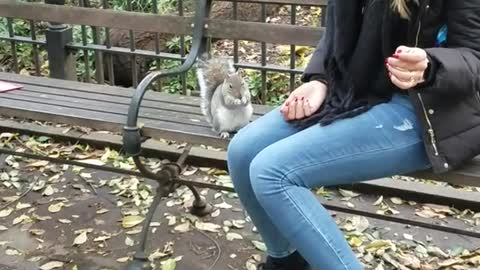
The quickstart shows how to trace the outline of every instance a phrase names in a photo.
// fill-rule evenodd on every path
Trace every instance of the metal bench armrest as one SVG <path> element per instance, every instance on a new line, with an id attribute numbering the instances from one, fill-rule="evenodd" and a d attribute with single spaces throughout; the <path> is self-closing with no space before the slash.
<path id="1" fill-rule="evenodd" d="M 204 35 L 206 20 L 210 10 L 211 0 L 198 0 L 197 2 L 194 20 L 192 43 L 192 47 L 190 52 L 181 66 L 168 70 L 155 71 L 146 76 L 140 83 L 136 89 L 131 101 L 128 113 L 126 125 L 124 126 L 123 133 L 123 144 L 126 155 L 134 157 L 140 155 L 141 149 L 141 140 L 140 127 L 137 126 L 137 121 L 141 102 L 149 86 L 154 82 L 169 76 L 175 75 L 187 72 L 194 64 L 199 54 L 205 51 L 206 43 L 206 38 Z"/>

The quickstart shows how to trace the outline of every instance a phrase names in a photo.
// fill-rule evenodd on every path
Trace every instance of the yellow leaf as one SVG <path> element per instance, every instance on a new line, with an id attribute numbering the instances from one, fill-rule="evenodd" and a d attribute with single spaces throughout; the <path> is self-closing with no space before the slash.
<path id="1" fill-rule="evenodd" d="M 128 262 L 127 261 L 131 258 L 127 257 L 121 257 L 123 258 L 119 258 L 115 261 L 122 263 Z"/>
<path id="2" fill-rule="evenodd" d="M 74 243 L 72 244 L 76 245 L 80 245 L 83 244 L 87 241 L 88 237 L 87 236 L 87 232 L 85 231 L 80 234 L 74 239 Z"/>
<path id="3" fill-rule="evenodd" d="M 40 160 L 42 161 L 38 161 L 27 165 L 26 167 L 43 167 L 49 164 L 49 162 L 48 161 Z"/>
<path id="4" fill-rule="evenodd" d="M 15 225 L 21 223 L 27 223 L 32 221 L 30 217 L 25 215 L 21 215 L 21 216 L 14 219 L 13 221 L 13 225 Z"/>
<path id="5" fill-rule="evenodd" d="M 13 211 L 13 208 L 6 208 L 8 209 L 1 210 L 0 213 L 0 218 L 6 217 L 10 215 Z"/>
<path id="6" fill-rule="evenodd" d="M 51 185 L 48 185 L 43 192 L 42 195 L 46 196 L 50 196 L 54 194 L 54 190 Z"/>
<path id="7" fill-rule="evenodd" d="M 45 264 L 40 267 L 41 270 L 49 270 L 57 268 L 63 267 L 64 263 L 59 261 L 52 261 L 50 262 Z"/>
<path id="8" fill-rule="evenodd" d="M 48 211 L 52 213 L 56 213 L 60 211 L 61 211 L 61 210 L 64 205 L 64 203 L 62 202 L 58 202 L 60 203 L 50 205 L 48 208 Z"/>
<path id="9" fill-rule="evenodd" d="M 123 219 L 122 224 L 123 228 L 129 228 L 134 227 L 139 224 L 143 222 L 144 218 L 145 217 L 137 216 L 125 216 Z"/>

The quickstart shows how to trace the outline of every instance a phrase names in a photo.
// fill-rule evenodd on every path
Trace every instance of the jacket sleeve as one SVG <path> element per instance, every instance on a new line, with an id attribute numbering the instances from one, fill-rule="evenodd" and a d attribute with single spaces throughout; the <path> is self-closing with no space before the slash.
<path id="1" fill-rule="evenodd" d="M 480 89 L 480 0 L 449 0 L 446 5 L 447 35 L 447 42 L 446 47 L 440 48 L 430 48 L 426 49 L 430 61 L 433 73 L 430 80 L 429 86 L 424 89 L 426 91 L 431 91 L 444 94 L 466 95 L 471 93 Z"/>
<path id="2" fill-rule="evenodd" d="M 332 46 L 332 36 L 334 31 L 333 26 L 333 15 L 334 1 L 330 0 L 328 3 L 326 10 L 326 24 L 321 38 L 301 78 L 303 82 L 307 82 L 313 80 L 327 81 L 327 67 L 326 67 L 329 56 Z"/>
<path id="3" fill-rule="evenodd" d="M 326 68 L 325 64 L 327 57 L 327 47 L 325 43 L 326 39 L 326 35 L 323 35 L 312 56 L 303 74 L 302 79 L 303 82 L 307 82 L 313 80 L 321 80 L 326 81 Z"/>

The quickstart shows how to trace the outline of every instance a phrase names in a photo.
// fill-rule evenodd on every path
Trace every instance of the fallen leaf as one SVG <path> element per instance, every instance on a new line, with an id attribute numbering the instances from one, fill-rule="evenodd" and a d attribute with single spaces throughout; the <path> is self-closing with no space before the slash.
<path id="1" fill-rule="evenodd" d="M 13 211 L 13 208 L 6 208 L 8 209 L 1 210 L 0 213 L 0 218 L 6 217 L 10 215 Z"/>
<path id="2" fill-rule="evenodd" d="M 52 186 L 50 185 L 46 186 L 46 187 L 42 193 L 42 195 L 46 196 L 50 196 L 53 195 L 55 191 L 54 190 Z"/>
<path id="3" fill-rule="evenodd" d="M 405 233 L 404 232 L 403 236 L 405 239 L 413 241 L 413 235 Z"/>
<path id="4" fill-rule="evenodd" d="M 28 216 L 26 215 L 22 215 L 18 217 L 13 220 L 13 225 L 15 225 L 21 223 L 28 223 L 32 221 L 32 219 Z"/>
<path id="5" fill-rule="evenodd" d="M 125 244 L 128 246 L 134 246 L 134 240 L 133 240 L 129 237 L 127 236 L 125 240 Z"/>
<path id="6" fill-rule="evenodd" d="M 100 236 L 98 237 L 93 239 L 94 242 L 102 242 L 111 238 L 111 236 Z"/>
<path id="7" fill-rule="evenodd" d="M 242 240 L 243 238 L 240 234 L 231 232 L 232 233 L 227 233 L 226 235 L 226 239 L 229 241 L 238 240 Z"/>
<path id="8" fill-rule="evenodd" d="M 129 228 L 134 227 L 139 224 L 143 222 L 144 218 L 145 217 L 137 216 L 125 216 L 123 219 L 122 224 L 123 228 Z"/>
<path id="9" fill-rule="evenodd" d="M 45 232 L 45 230 L 41 229 L 32 229 L 28 231 L 30 232 L 30 233 L 34 235 L 39 236 L 43 235 Z"/>
<path id="10" fill-rule="evenodd" d="M 58 221 L 61 223 L 65 224 L 69 224 L 73 222 L 72 221 L 67 219 L 59 219 Z"/>
<path id="11" fill-rule="evenodd" d="M 259 250 L 263 252 L 266 252 L 267 248 L 266 250 L 266 246 L 265 243 L 264 243 L 260 241 L 252 240 L 253 245 Z"/>
<path id="12" fill-rule="evenodd" d="M 4 231 L 9 229 L 8 228 L 2 225 L 0 225 L 0 231 Z"/>
<path id="13" fill-rule="evenodd" d="M 105 208 L 102 208 L 96 211 L 97 214 L 101 214 L 109 212 L 109 210 Z"/>
<path id="14" fill-rule="evenodd" d="M 224 202 L 220 204 L 216 204 L 215 207 L 221 209 L 228 209 L 232 208 L 232 205 L 229 204 L 225 202 Z"/>
<path id="15" fill-rule="evenodd" d="M 58 202 L 60 203 L 53 204 L 48 207 L 48 211 L 52 213 L 56 213 L 61 211 L 61 210 L 64 205 L 64 203 L 62 202 Z"/>
<path id="16" fill-rule="evenodd" d="M 187 232 L 190 230 L 190 223 L 186 222 L 185 223 L 178 225 L 175 227 L 174 226 L 174 230 L 182 233 Z"/>
<path id="17" fill-rule="evenodd" d="M 131 257 L 120 257 L 122 258 L 118 258 L 116 261 L 120 263 L 124 263 L 128 261 L 130 258 Z"/>
<path id="18" fill-rule="evenodd" d="M 18 251 L 19 250 L 14 249 L 7 249 L 5 252 L 6 255 L 11 256 L 18 256 L 22 254 Z"/>
<path id="19" fill-rule="evenodd" d="M 162 264 L 161 269 L 162 270 L 175 270 L 176 268 L 176 261 L 173 259 L 169 259 L 161 263 Z"/>
<path id="20" fill-rule="evenodd" d="M 362 245 L 363 243 L 363 241 L 358 237 L 357 236 L 353 236 L 349 241 L 349 244 L 354 247 L 358 247 Z"/>
<path id="21" fill-rule="evenodd" d="M 152 253 L 148 256 L 148 260 L 152 262 L 156 260 L 157 259 L 159 259 L 165 257 L 169 255 L 169 253 L 162 252 L 158 249 Z"/>
<path id="22" fill-rule="evenodd" d="M 381 196 L 377 199 L 378 200 L 374 202 L 373 205 L 376 206 L 380 205 L 383 201 L 383 196 Z"/>
<path id="23" fill-rule="evenodd" d="M 88 239 L 87 235 L 87 231 L 83 231 L 85 232 L 80 233 L 74 240 L 73 244 L 75 245 L 79 245 L 84 244 L 87 240 Z"/>
<path id="24" fill-rule="evenodd" d="M 27 203 L 20 203 L 20 202 L 16 205 L 16 209 L 19 210 L 32 207 L 32 205 Z"/>
<path id="25" fill-rule="evenodd" d="M 216 209 L 215 211 L 211 213 L 211 216 L 214 217 L 214 218 L 219 216 L 221 212 L 220 209 Z"/>
<path id="26" fill-rule="evenodd" d="M 34 162 L 27 165 L 25 166 L 28 167 L 43 167 L 49 164 L 49 161 L 46 161 L 42 160 L 40 161 Z"/>
<path id="27" fill-rule="evenodd" d="M 219 232 L 219 230 L 221 227 L 220 225 L 212 223 L 206 223 L 199 221 L 198 220 L 195 224 L 195 227 L 200 230 L 205 231 L 214 232 Z"/>
<path id="28" fill-rule="evenodd" d="M 350 198 L 356 197 L 361 195 L 361 194 L 356 193 L 352 191 L 339 188 L 340 189 L 338 189 L 340 193 L 343 197 Z"/>
<path id="29" fill-rule="evenodd" d="M 403 204 L 403 200 L 400 198 L 396 197 L 392 197 L 391 199 L 390 197 L 390 201 L 395 204 L 399 205 Z"/>
<path id="30" fill-rule="evenodd" d="M 57 268 L 63 267 L 64 263 L 59 261 L 53 261 L 49 262 L 41 266 L 40 267 L 41 270 L 49 270 Z"/>

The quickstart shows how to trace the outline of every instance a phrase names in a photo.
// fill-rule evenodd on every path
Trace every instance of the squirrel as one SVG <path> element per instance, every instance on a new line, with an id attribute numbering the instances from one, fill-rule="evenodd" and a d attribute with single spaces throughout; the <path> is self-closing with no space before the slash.
<path id="1" fill-rule="evenodd" d="M 251 95 L 248 87 L 240 72 L 235 70 L 232 59 L 223 58 L 210 58 L 205 54 L 198 61 L 196 68 L 196 74 L 200 89 L 201 105 L 202 114 L 206 117 L 207 122 L 212 126 L 212 130 L 218 134 L 221 138 L 226 139 L 230 138 L 230 133 L 235 133 L 250 122 L 253 113 L 253 109 L 251 101 Z"/>

